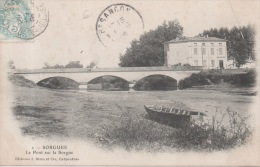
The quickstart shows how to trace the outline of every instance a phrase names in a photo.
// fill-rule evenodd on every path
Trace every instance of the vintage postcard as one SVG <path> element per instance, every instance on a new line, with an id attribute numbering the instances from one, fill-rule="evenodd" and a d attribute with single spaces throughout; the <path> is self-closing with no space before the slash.
<path id="1" fill-rule="evenodd" d="M 260 137 L 259 76 L 260 0 L 165 0 L 161 1 L 141 0 L 104 0 L 100 1 L 88 0 L 0 0 L 0 7 L 0 165 L 133 165 L 212 166 L 260 166 Z"/>

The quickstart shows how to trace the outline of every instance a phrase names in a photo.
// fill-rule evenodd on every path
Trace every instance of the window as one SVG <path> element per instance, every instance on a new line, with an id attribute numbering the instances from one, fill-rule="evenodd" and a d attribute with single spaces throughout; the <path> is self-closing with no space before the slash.
<path id="1" fill-rule="evenodd" d="M 202 54 L 205 55 L 206 53 L 206 48 L 202 48 Z"/>
<path id="2" fill-rule="evenodd" d="M 224 54 L 222 52 L 222 48 L 219 48 L 219 55 L 220 55 Z"/>
<path id="3" fill-rule="evenodd" d="M 197 46 L 197 43 L 194 43 L 194 46 Z"/>
<path id="4" fill-rule="evenodd" d="M 211 60 L 211 66 L 214 67 L 215 67 L 215 60 Z"/>
<path id="5" fill-rule="evenodd" d="M 194 60 L 194 66 L 198 66 L 198 60 Z"/>
<path id="6" fill-rule="evenodd" d="M 219 46 L 222 46 L 222 43 L 219 43 Z"/>
<path id="7" fill-rule="evenodd" d="M 206 67 L 207 65 L 207 60 L 203 60 L 203 67 Z"/>
<path id="8" fill-rule="evenodd" d="M 205 43 L 202 43 L 202 46 L 205 46 Z"/>
<path id="9" fill-rule="evenodd" d="M 197 55 L 197 48 L 194 48 L 194 55 Z"/>
<path id="10" fill-rule="evenodd" d="M 211 43 L 210 46 L 214 46 L 214 43 Z"/>
<path id="11" fill-rule="evenodd" d="M 211 55 L 214 55 L 214 48 L 211 48 Z"/>

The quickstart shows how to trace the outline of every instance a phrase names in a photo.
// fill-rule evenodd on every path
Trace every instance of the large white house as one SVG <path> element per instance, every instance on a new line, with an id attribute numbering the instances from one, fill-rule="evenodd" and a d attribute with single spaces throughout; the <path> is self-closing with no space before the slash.
<path id="1" fill-rule="evenodd" d="M 227 52 L 226 41 L 228 40 L 212 37 L 187 37 L 183 38 L 178 38 L 164 43 L 164 47 L 165 65 L 168 66 L 172 66 L 181 63 L 182 65 L 187 64 L 191 65 L 192 66 L 203 66 L 204 69 L 208 69 L 227 68 Z"/>

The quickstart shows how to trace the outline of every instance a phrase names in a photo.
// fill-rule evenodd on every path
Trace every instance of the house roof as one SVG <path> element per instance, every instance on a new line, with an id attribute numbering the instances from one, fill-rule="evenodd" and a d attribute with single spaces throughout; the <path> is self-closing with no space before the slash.
<path id="1" fill-rule="evenodd" d="M 176 43 L 191 42 L 224 42 L 228 40 L 214 37 L 183 37 L 178 39 L 177 38 L 173 40 L 165 42 L 166 43 Z"/>

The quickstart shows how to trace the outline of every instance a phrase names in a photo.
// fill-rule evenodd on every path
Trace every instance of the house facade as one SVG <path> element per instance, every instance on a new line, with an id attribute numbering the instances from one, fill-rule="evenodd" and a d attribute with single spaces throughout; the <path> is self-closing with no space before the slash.
<path id="1" fill-rule="evenodd" d="M 181 63 L 181 65 L 188 64 L 192 66 L 203 66 L 204 69 L 214 69 L 227 68 L 227 52 L 226 41 L 228 40 L 212 37 L 194 37 L 188 38 L 184 37 L 186 38 L 182 38 L 169 41 L 165 43 L 164 42 L 164 46 L 165 66 L 173 66 Z"/>

